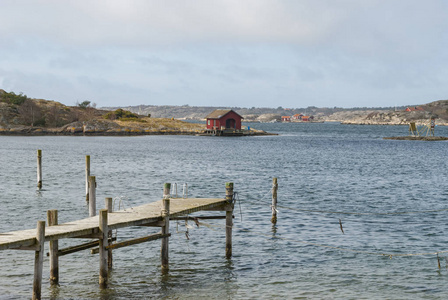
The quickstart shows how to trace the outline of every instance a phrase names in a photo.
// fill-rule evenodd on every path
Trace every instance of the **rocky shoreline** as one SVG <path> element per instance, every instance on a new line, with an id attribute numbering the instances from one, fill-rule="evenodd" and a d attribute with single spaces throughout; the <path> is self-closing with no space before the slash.
<path id="1" fill-rule="evenodd" d="M 164 119 L 164 125 L 158 124 L 157 119 L 153 124 L 149 124 L 134 122 L 125 122 L 104 120 L 80 121 L 76 122 L 57 128 L 37 127 L 20 125 L 4 127 L 6 126 L 0 126 L 0 135 L 7 136 L 127 136 L 150 135 L 203 135 L 206 131 L 204 125 L 181 122 L 176 120 L 168 120 Z M 261 130 L 252 129 L 243 131 L 243 136 L 274 135 Z"/>
<path id="2" fill-rule="evenodd" d="M 382 139 L 391 140 L 408 140 L 427 141 L 443 141 L 448 140 L 448 137 L 436 136 L 401 136 L 397 137 L 385 137 Z"/>

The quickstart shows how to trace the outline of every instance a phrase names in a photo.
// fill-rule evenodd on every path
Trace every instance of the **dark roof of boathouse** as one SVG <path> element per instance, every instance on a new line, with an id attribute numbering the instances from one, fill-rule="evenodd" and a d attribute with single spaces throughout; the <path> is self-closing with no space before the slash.
<path id="1" fill-rule="evenodd" d="M 208 115 L 207 114 L 206 119 L 219 119 L 227 114 L 231 112 L 233 112 L 243 119 L 244 119 L 243 117 L 231 109 L 218 109 L 216 110 L 215 110 Z"/>

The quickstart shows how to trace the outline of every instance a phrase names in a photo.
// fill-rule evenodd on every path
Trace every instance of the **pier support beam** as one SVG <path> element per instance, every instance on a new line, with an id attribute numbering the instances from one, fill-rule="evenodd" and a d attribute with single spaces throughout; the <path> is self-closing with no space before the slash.
<path id="1" fill-rule="evenodd" d="M 169 225 L 170 203 L 170 195 L 171 183 L 165 183 L 162 203 L 162 210 L 161 215 L 162 213 L 163 221 L 161 221 L 165 224 L 161 227 L 161 231 L 162 235 L 168 235 L 162 239 L 161 244 L 161 265 L 162 271 L 168 271 L 169 267 L 169 236 L 168 238 L 169 232 Z"/>
<path id="2" fill-rule="evenodd" d="M 90 155 L 86 155 L 85 160 L 86 164 L 85 168 L 86 180 L 86 201 L 89 201 L 89 186 L 90 168 Z"/>
<path id="3" fill-rule="evenodd" d="M 277 209 L 276 211 L 277 205 L 277 193 L 278 189 L 277 178 L 273 178 L 272 195 L 272 203 L 271 207 L 272 211 L 272 216 L 271 221 L 274 226 L 277 222 Z"/>
<path id="4" fill-rule="evenodd" d="M 42 189 L 42 150 L 37 150 L 37 187 L 39 190 Z"/>
<path id="5" fill-rule="evenodd" d="M 232 255 L 232 238 L 233 216 L 233 183 L 229 182 L 227 183 L 226 184 L 226 200 L 228 203 L 226 211 L 226 248 L 225 250 L 227 259 L 230 259 Z"/>
<path id="6" fill-rule="evenodd" d="M 58 250 L 59 252 L 58 245 L 58 240 L 54 240 L 49 242 L 50 267 L 50 283 L 53 285 L 57 285 L 59 282 L 59 277 Z M 47 213 L 47 221 L 49 226 L 59 225 L 58 224 L 58 211 L 56 210 L 48 210 Z"/>
<path id="7" fill-rule="evenodd" d="M 101 209 L 99 213 L 99 232 L 101 236 L 99 239 L 99 255 L 100 263 L 99 282 L 100 288 L 104 289 L 107 288 L 108 278 L 108 251 L 106 248 L 108 245 L 108 236 L 109 232 L 108 227 L 108 209 Z"/>
<path id="8" fill-rule="evenodd" d="M 89 176 L 89 217 L 92 217 L 96 215 L 96 180 L 95 176 Z"/>
<path id="9" fill-rule="evenodd" d="M 34 272 L 33 289 L 33 293 L 32 300 L 40 300 L 41 298 L 42 279 L 43 263 L 44 246 L 45 240 L 45 221 L 37 221 L 36 240 L 36 248 L 35 255 Z"/>
<path id="10" fill-rule="evenodd" d="M 113 199 L 111 198 L 106 198 L 105 200 L 105 204 L 106 208 L 108 211 L 108 213 L 112 213 L 113 211 Z M 109 269 L 112 268 L 113 263 L 112 254 L 112 249 L 108 250 L 108 267 Z M 109 230 L 108 233 L 108 239 L 112 240 L 112 230 Z"/>

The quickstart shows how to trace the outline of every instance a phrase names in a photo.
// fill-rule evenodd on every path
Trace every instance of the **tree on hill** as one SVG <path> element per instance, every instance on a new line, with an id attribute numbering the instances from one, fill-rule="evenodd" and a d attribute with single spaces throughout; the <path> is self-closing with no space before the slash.
<path id="1" fill-rule="evenodd" d="M 20 119 L 24 125 L 35 126 L 41 126 L 45 125 L 45 119 L 43 116 L 41 108 L 34 101 L 30 99 L 26 99 L 19 107 L 18 110 L 20 118 Z"/>

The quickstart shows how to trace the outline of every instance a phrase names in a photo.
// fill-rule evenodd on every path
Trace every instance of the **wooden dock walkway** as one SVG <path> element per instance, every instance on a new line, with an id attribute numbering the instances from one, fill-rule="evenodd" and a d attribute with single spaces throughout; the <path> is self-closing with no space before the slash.
<path id="1" fill-rule="evenodd" d="M 161 212 L 162 206 L 162 200 L 159 201 L 123 210 L 113 212 L 108 214 L 108 225 L 109 229 L 116 229 L 133 226 L 153 226 L 162 220 Z M 45 242 L 66 238 L 71 238 L 82 237 L 99 233 L 99 216 L 95 216 L 84 219 L 53 226 L 47 226 L 45 229 Z M 186 215 L 199 211 L 208 210 L 221 207 L 227 203 L 225 199 L 195 198 L 191 198 L 187 199 L 183 198 L 170 198 L 170 218 Z M 22 249 L 36 246 L 36 228 L 32 229 L 0 233 L 0 250 L 13 249 Z"/>
<path id="2" fill-rule="evenodd" d="M 226 183 L 226 198 L 169 198 L 170 184 L 165 184 L 164 195 L 162 200 L 123 210 L 111 212 L 111 200 L 109 204 L 109 211 L 105 209 L 100 210 L 99 215 L 57 225 L 57 211 L 48 211 L 48 227 L 44 221 L 37 221 L 37 228 L 25 230 L 0 233 L 0 250 L 30 250 L 35 251 L 35 258 L 33 292 L 33 299 L 41 299 L 41 293 L 43 256 L 45 242 L 50 242 L 50 282 L 57 284 L 59 279 L 58 258 L 60 251 L 57 243 L 58 239 L 73 238 L 90 238 L 96 240 L 100 255 L 100 274 L 99 279 L 100 287 L 107 288 L 107 272 L 111 265 L 112 250 L 118 248 L 162 238 L 161 253 L 162 270 L 168 270 L 168 255 L 169 221 L 178 219 L 199 211 L 225 211 L 226 215 L 207 218 L 226 219 L 226 257 L 230 259 L 232 244 L 231 240 L 233 221 L 232 223 L 234 205 L 233 192 L 233 183 Z M 161 227 L 161 232 L 153 235 L 111 244 L 110 234 L 112 230 L 131 226 L 150 226 Z"/>

